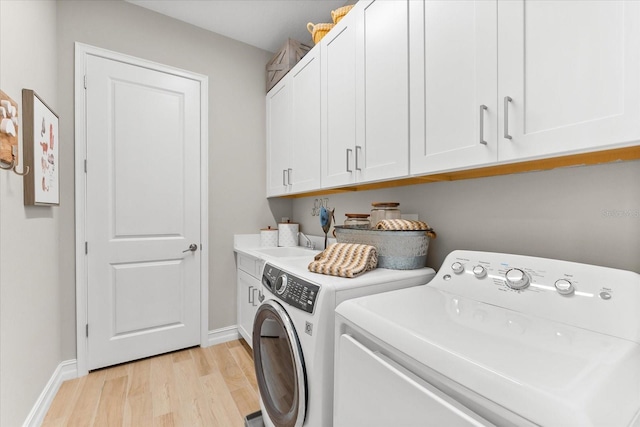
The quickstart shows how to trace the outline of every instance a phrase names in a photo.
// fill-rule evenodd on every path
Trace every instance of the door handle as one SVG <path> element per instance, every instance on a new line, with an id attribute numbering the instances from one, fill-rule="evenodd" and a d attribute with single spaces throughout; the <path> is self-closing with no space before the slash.
<path id="1" fill-rule="evenodd" d="M 350 173 L 354 171 L 350 169 L 349 168 L 349 160 L 350 156 L 349 154 L 354 150 L 350 149 L 346 149 L 346 171 Z"/>
<path id="2" fill-rule="evenodd" d="M 355 157 L 355 169 L 359 171 L 363 170 L 359 167 L 359 161 L 358 163 L 359 157 L 358 153 L 361 151 L 362 147 L 357 145 L 356 144 Z"/>
<path id="3" fill-rule="evenodd" d="M 183 253 L 191 251 L 191 252 L 195 252 L 196 251 L 198 247 L 197 244 L 193 243 L 189 245 L 188 249 L 182 251 Z"/>
<path id="4" fill-rule="evenodd" d="M 257 290 L 252 286 L 249 286 L 248 291 L 248 303 L 254 305 L 255 301 L 255 296 L 253 291 Z M 253 296 L 254 298 L 251 297 Z"/>

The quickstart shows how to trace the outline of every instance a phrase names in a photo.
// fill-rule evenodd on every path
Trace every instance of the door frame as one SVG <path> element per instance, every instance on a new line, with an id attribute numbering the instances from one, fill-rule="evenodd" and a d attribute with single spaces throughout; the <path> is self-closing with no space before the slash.
<path id="1" fill-rule="evenodd" d="M 88 319 L 88 284 L 87 257 L 85 252 L 86 234 L 86 177 L 85 164 L 87 143 L 86 138 L 86 114 L 85 81 L 86 60 L 88 56 L 95 56 L 183 77 L 200 82 L 200 127 L 200 176 L 201 180 L 200 207 L 200 241 L 201 245 L 200 290 L 200 347 L 208 347 L 208 254 L 208 83 L 208 77 L 203 75 L 85 44 L 75 42 L 75 73 L 74 77 L 75 155 L 74 165 L 75 171 L 75 237 L 76 333 L 76 355 L 78 376 L 88 375 L 87 361 L 88 357 L 88 338 L 86 334 Z"/>

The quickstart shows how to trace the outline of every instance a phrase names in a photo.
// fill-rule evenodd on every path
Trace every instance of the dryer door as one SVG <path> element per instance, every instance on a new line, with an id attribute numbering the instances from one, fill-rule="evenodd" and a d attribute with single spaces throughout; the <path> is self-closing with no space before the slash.
<path id="1" fill-rule="evenodd" d="M 298 427 L 302 426 L 306 413 L 307 395 L 307 382 L 303 356 L 298 337 L 290 317 L 282 306 L 274 300 L 266 300 L 258 309 L 254 322 L 253 337 L 253 351 L 255 368 L 261 399 L 271 421 L 279 427 Z"/>

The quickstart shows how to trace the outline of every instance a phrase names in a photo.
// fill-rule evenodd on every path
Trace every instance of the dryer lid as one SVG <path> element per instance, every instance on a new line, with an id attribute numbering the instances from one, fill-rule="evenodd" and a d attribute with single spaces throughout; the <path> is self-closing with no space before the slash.
<path id="1" fill-rule="evenodd" d="M 445 292 L 430 285 L 425 285 L 346 301 L 336 308 L 338 315 L 410 357 L 471 390 L 537 424 L 575 426 L 598 425 L 629 425 L 640 406 L 640 345 L 632 341 L 614 337 L 510 310 Z"/>

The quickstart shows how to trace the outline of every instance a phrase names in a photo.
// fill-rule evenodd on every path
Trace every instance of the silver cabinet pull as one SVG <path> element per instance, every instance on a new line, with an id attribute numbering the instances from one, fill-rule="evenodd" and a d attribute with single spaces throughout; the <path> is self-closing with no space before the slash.
<path id="1" fill-rule="evenodd" d="M 512 98 L 508 96 L 504 96 L 504 138 L 507 139 L 512 139 L 512 137 L 509 133 L 509 122 L 508 117 L 509 103 L 512 102 Z"/>
<path id="2" fill-rule="evenodd" d="M 192 244 L 191 243 L 187 249 L 182 251 L 183 253 L 188 252 L 194 252 L 196 251 L 198 247 L 197 244 L 193 243 Z"/>
<path id="3" fill-rule="evenodd" d="M 254 294 L 252 290 L 256 290 L 255 289 L 253 286 L 249 286 L 248 291 L 248 303 L 254 305 L 255 299 L 255 298 Z M 253 299 L 252 297 L 253 295 Z"/>
<path id="4" fill-rule="evenodd" d="M 349 154 L 354 150 L 350 149 L 346 149 L 346 171 L 351 173 L 354 170 L 349 169 L 349 160 L 350 156 Z"/>
<path id="5" fill-rule="evenodd" d="M 287 170 L 287 181 L 288 185 L 291 185 L 291 177 L 292 169 L 290 168 L 288 169 Z"/>
<path id="6" fill-rule="evenodd" d="M 356 145 L 355 158 L 355 169 L 359 171 L 363 170 L 358 166 L 359 164 L 359 157 L 358 153 L 361 151 L 362 147 Z"/>
<path id="7" fill-rule="evenodd" d="M 286 175 L 287 170 L 285 169 L 283 169 L 282 178 L 282 185 L 284 186 L 288 185 L 286 183 L 285 173 Z"/>
<path id="8" fill-rule="evenodd" d="M 252 292 L 253 296 L 254 296 L 252 304 L 254 306 L 260 305 L 259 304 L 256 300 L 255 296 L 255 292 L 258 292 L 258 295 L 260 295 L 260 292 L 258 288 L 254 288 Z"/>
<path id="9" fill-rule="evenodd" d="M 485 105 L 481 105 L 480 107 L 479 118 L 479 126 L 480 140 L 480 144 L 487 145 L 487 141 L 484 140 L 484 112 L 489 108 Z"/>

